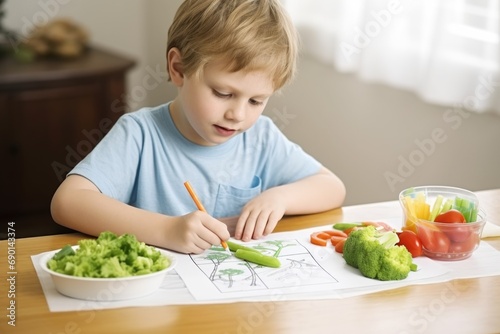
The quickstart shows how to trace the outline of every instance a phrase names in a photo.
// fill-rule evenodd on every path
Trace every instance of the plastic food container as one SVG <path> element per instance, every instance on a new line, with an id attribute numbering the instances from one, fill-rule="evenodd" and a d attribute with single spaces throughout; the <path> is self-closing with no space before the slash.
<path id="1" fill-rule="evenodd" d="M 473 192 L 460 188 L 444 186 L 420 186 L 403 190 L 399 195 L 399 200 L 403 210 L 403 229 L 408 229 L 414 231 L 422 243 L 424 255 L 432 259 L 450 261 L 462 260 L 470 257 L 480 244 L 482 230 L 486 222 L 486 214 L 480 210 L 478 198 Z M 451 210 L 459 210 L 468 222 L 435 222 L 434 220 L 439 214 Z"/>

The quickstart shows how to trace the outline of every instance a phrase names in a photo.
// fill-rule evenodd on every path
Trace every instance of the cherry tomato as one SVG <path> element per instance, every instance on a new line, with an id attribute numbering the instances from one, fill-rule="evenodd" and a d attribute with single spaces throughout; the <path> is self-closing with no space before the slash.
<path id="1" fill-rule="evenodd" d="M 446 223 L 466 223 L 466 219 L 460 211 L 453 209 L 450 210 L 445 212 L 438 215 L 434 220 L 435 222 Z"/>
<path id="2" fill-rule="evenodd" d="M 439 230 L 437 227 L 431 225 L 425 226 L 421 223 L 420 223 L 417 234 L 422 243 L 423 248 L 427 249 L 431 252 L 440 253 L 447 253 L 450 246 L 450 241 L 447 235 Z"/>
<path id="3" fill-rule="evenodd" d="M 413 231 L 409 230 L 405 230 L 397 233 L 400 241 L 397 245 L 404 246 L 411 254 L 413 258 L 417 257 L 422 255 L 422 244 L 420 240 L 416 234 Z"/>
<path id="4" fill-rule="evenodd" d="M 448 237 L 450 241 L 459 243 L 464 242 L 468 239 L 472 232 L 471 226 L 466 223 L 448 223 L 440 226 L 441 231 L 445 233 Z"/>
<path id="5" fill-rule="evenodd" d="M 454 224 L 449 226 L 442 226 L 441 229 L 449 238 L 452 242 L 463 242 L 467 240 L 470 235 L 470 231 L 469 227 L 465 225 L 466 219 L 460 211 L 452 209 L 437 216 L 434 221 L 436 222 Z M 464 226 L 455 226 L 460 224 L 464 224 Z"/>
<path id="6" fill-rule="evenodd" d="M 479 241 L 479 236 L 476 234 L 471 234 L 467 239 L 461 242 L 452 242 L 450 245 L 449 252 L 452 253 L 466 253 L 471 252 Z"/>

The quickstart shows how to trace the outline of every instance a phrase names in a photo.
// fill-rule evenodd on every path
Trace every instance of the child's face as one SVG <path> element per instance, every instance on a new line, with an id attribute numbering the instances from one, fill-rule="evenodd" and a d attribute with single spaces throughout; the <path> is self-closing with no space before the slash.
<path id="1" fill-rule="evenodd" d="M 199 145 L 208 146 L 218 145 L 243 132 L 250 128 L 262 113 L 270 96 L 274 93 L 273 83 L 270 76 L 264 71 L 238 72 L 228 72 L 220 61 L 207 65 L 200 77 L 194 75 L 182 78 L 182 83 L 178 84 L 179 94 L 172 106 L 172 116 L 179 131 L 189 140 Z"/>

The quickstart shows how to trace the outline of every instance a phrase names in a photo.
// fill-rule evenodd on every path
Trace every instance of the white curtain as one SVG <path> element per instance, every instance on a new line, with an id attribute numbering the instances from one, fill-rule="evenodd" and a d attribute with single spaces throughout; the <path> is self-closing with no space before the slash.
<path id="1" fill-rule="evenodd" d="M 495 112 L 500 114 L 500 49 L 499 0 L 282 0 L 300 33 L 303 52 L 335 67 L 338 71 L 357 73 L 363 80 L 382 83 L 414 92 L 427 102 L 464 109 L 473 112 Z"/>

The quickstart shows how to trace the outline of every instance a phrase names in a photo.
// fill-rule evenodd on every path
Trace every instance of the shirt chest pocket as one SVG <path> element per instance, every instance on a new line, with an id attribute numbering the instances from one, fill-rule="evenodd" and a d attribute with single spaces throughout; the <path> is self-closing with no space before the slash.
<path id="1" fill-rule="evenodd" d="M 254 176 L 250 188 L 240 188 L 224 184 L 220 184 L 218 188 L 213 216 L 219 218 L 239 216 L 244 205 L 249 201 L 261 193 L 262 182 L 258 176 Z"/>

